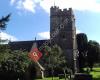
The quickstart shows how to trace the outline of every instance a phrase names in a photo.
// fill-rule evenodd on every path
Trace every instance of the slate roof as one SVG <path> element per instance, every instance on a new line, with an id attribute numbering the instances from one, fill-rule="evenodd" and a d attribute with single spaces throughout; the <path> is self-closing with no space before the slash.
<path id="1" fill-rule="evenodd" d="M 38 47 L 43 46 L 41 45 L 47 41 L 51 41 L 49 40 L 34 40 L 32 41 L 19 41 L 9 42 L 9 45 L 12 50 L 22 50 L 30 52 L 29 51 L 31 50 L 32 46 L 35 42 L 37 43 L 37 47 L 40 48 Z M 50 45 L 50 44 L 49 43 L 49 45 Z"/>

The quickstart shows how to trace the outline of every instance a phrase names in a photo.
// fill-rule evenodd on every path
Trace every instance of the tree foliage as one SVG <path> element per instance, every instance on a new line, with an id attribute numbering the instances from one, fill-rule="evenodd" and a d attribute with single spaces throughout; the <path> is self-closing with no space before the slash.
<path id="1" fill-rule="evenodd" d="M 100 51 L 100 47 L 98 46 L 100 46 L 98 42 L 91 40 L 88 42 L 88 47 L 87 60 L 88 65 L 92 70 L 94 63 L 98 62 L 99 58 Z"/>
<path id="2" fill-rule="evenodd" d="M 78 48 L 79 52 L 83 52 L 87 51 L 87 47 L 88 39 L 86 34 L 84 33 L 80 33 L 78 34 L 77 35 L 77 40 Z"/>
<path id="3" fill-rule="evenodd" d="M 4 61 L 10 57 L 9 53 L 10 49 L 9 49 L 8 45 L 0 45 L 0 64 L 3 60 Z"/>
<path id="4" fill-rule="evenodd" d="M 92 69 L 95 62 L 97 62 L 99 60 L 100 50 L 100 46 L 98 42 L 91 40 L 88 42 L 87 35 L 84 33 L 81 33 L 77 34 L 77 42 L 79 54 L 78 60 L 79 62 L 79 68 L 81 72 L 83 70 L 81 69 L 87 66 L 91 68 Z"/>
<path id="5" fill-rule="evenodd" d="M 6 24 L 7 26 L 6 22 L 8 22 L 10 18 L 11 14 L 9 14 L 6 16 L 1 18 L 0 21 L 0 28 L 1 30 L 5 30 L 6 28 Z"/>
<path id="6" fill-rule="evenodd" d="M 1 63 L 1 70 L 6 71 L 13 71 L 17 73 L 24 72 L 25 72 L 26 68 L 28 67 L 28 63 L 29 63 L 28 59 L 26 55 L 27 53 L 20 51 L 15 51 L 11 52 L 5 55 L 5 56 L 9 55 L 10 56 L 6 58 L 8 59 L 4 59 Z"/>
<path id="7" fill-rule="evenodd" d="M 87 36 L 85 33 L 81 33 L 77 34 L 76 38 L 77 36 L 77 43 L 79 54 L 78 60 L 79 64 L 79 71 L 82 72 L 83 71 L 82 68 L 85 67 L 85 61 L 87 50 L 88 41 Z"/>
<path id="8" fill-rule="evenodd" d="M 48 53 L 46 55 L 45 53 L 43 57 L 45 62 L 47 62 L 47 64 L 50 64 L 45 66 L 51 67 L 51 66 L 55 67 L 59 67 L 62 66 L 63 67 L 62 63 L 63 64 L 67 62 L 66 61 L 62 51 L 60 47 L 56 45 L 52 46 L 54 47 L 50 47 L 46 46 L 45 48 Z"/>
<path id="9" fill-rule="evenodd" d="M 17 75 L 15 76 L 20 76 L 20 74 L 23 74 L 26 70 L 31 62 L 30 61 L 28 58 L 27 53 L 27 52 L 16 50 L 17 51 L 12 51 L 9 47 L 8 45 L 0 45 L 0 73 L 2 74 L 4 72 L 6 73 L 3 75 L 7 75 L 5 74 L 9 75 L 11 75 L 7 73 L 13 73 L 11 74 L 15 73 Z"/>
<path id="10" fill-rule="evenodd" d="M 62 51 L 60 47 L 57 45 L 55 45 L 51 47 L 45 46 L 46 54 L 44 51 L 44 55 L 41 61 L 44 61 L 42 62 L 44 67 L 45 67 L 46 70 L 49 70 L 50 75 L 51 74 L 53 74 L 55 72 L 56 73 L 56 68 L 57 70 L 58 71 L 62 71 L 63 73 L 63 69 L 64 71 L 66 67 L 67 68 L 66 62 L 67 63 L 64 56 Z M 57 73 L 57 75 L 58 74 L 60 73 Z M 45 63 L 45 64 L 44 65 L 44 63 Z M 51 72 L 51 73 L 50 73 L 50 72 Z"/>

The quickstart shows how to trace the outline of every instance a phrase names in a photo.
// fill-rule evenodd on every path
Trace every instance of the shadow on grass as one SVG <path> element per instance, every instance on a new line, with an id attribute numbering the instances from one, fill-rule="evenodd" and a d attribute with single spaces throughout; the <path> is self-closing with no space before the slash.
<path id="1" fill-rule="evenodd" d="M 92 80 L 100 80 L 100 78 L 95 78 Z"/>
<path id="2" fill-rule="evenodd" d="M 93 80 L 100 80 L 100 76 L 96 76 L 98 77 L 93 78 Z"/>
<path id="3" fill-rule="evenodd" d="M 100 69 L 99 71 L 97 70 L 92 70 L 95 72 L 100 72 Z"/>

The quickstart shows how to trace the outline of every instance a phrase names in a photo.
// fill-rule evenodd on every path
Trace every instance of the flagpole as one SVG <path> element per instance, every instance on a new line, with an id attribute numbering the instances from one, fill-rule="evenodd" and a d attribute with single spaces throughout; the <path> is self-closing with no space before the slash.
<path id="1" fill-rule="evenodd" d="M 42 66 L 38 61 L 34 62 L 39 66 L 41 70 L 45 70 Z"/>
<path id="2" fill-rule="evenodd" d="M 45 70 L 42 66 L 38 61 L 34 62 L 39 66 L 41 72 L 42 80 L 44 77 L 44 70 Z"/>

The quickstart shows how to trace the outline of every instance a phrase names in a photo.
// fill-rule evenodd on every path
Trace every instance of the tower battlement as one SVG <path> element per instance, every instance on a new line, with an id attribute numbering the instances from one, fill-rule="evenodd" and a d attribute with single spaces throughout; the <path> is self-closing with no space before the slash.
<path id="1" fill-rule="evenodd" d="M 60 8 L 56 6 L 52 6 L 50 9 L 50 12 L 51 16 L 57 16 L 55 15 L 60 16 L 60 15 L 63 16 L 61 15 L 66 16 L 72 16 L 73 15 L 73 11 L 72 8 L 66 9 L 68 8 L 62 9 L 60 9 Z"/>

